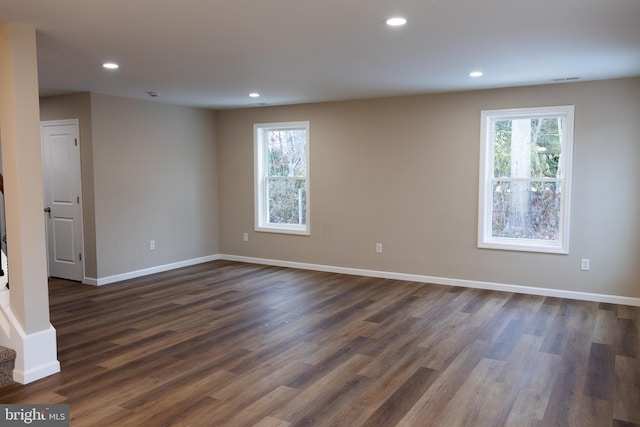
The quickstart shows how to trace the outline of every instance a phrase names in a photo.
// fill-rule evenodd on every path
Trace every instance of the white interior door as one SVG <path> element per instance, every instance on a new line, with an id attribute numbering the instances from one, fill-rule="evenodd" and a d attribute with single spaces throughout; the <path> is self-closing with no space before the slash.
<path id="1" fill-rule="evenodd" d="M 41 126 L 43 153 L 43 170 L 45 205 L 45 216 L 47 235 L 48 268 L 50 276 L 79 281 L 83 281 L 83 249 L 81 195 L 80 157 L 78 124 L 77 120 L 41 122 Z"/>

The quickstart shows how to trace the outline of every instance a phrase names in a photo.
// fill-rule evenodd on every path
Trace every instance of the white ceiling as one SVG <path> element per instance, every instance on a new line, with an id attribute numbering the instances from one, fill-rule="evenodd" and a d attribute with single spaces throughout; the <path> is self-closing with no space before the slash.
<path id="1" fill-rule="evenodd" d="M 0 22 L 19 22 L 35 26 L 37 33 L 40 88 L 42 94 L 89 91 L 150 100 L 145 91 L 160 92 L 156 101 L 213 108 L 235 108 L 262 103 L 274 105 L 550 83 L 554 80 L 577 77 L 587 80 L 640 76 L 640 0 L 199 0 L 1 0 Z M 383 21 L 393 14 L 408 18 L 406 27 L 388 28 Z M 101 64 L 108 60 L 121 64 L 118 71 L 103 70 Z M 486 75 L 472 80 L 466 73 L 479 68 Z M 262 94 L 257 100 L 247 97 L 253 90 Z"/>

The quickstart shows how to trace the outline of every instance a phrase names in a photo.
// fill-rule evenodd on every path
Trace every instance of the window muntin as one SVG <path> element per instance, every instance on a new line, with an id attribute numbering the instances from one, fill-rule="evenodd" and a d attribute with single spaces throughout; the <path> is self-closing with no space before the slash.
<path id="1" fill-rule="evenodd" d="M 255 207 L 255 227 L 256 231 L 263 231 L 309 235 L 309 199 L 308 195 L 309 183 L 309 167 L 308 122 L 289 122 L 283 123 L 254 124 L 255 154 Z"/>
<path id="2" fill-rule="evenodd" d="M 557 253 L 568 253 L 570 190 L 574 106 L 553 107 L 482 111 L 478 247 L 487 248 Z"/>

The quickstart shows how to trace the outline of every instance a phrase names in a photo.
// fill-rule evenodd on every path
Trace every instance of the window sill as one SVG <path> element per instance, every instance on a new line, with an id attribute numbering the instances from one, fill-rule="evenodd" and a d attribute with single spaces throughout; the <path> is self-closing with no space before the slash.
<path id="1" fill-rule="evenodd" d="M 498 241 L 483 241 L 478 244 L 478 248 L 483 249 L 491 249 L 504 250 L 528 252 L 532 252 L 554 254 L 560 254 L 565 255 L 569 253 L 568 248 L 563 247 L 559 244 L 543 243 L 534 240 L 516 239 L 501 239 Z"/>
<path id="2" fill-rule="evenodd" d="M 267 227 L 259 226 L 255 228 L 255 232 L 260 232 L 282 234 L 299 235 L 306 236 L 310 236 L 310 231 L 307 227 L 303 227 L 297 228 L 299 227 L 283 226 L 271 226 Z"/>

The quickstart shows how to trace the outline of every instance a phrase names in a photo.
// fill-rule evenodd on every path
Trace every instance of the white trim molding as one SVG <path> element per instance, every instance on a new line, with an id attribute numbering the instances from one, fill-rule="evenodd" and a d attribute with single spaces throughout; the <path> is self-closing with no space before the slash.
<path id="1" fill-rule="evenodd" d="M 5 320 L 9 328 L 9 331 L 4 330 L 3 341 L 6 339 L 9 342 L 2 342 L 8 347 L 13 348 L 17 354 L 13 375 L 13 380 L 24 385 L 46 377 L 53 374 L 60 372 L 60 364 L 57 358 L 56 329 L 50 324 L 48 329 L 30 334 L 26 334 L 12 313 L 10 307 L 0 307 L 0 314 Z"/>
<path id="2" fill-rule="evenodd" d="M 86 277 L 84 279 L 85 284 L 100 286 L 126 280 L 176 269 L 180 268 L 213 261 L 220 259 L 220 255 L 216 255 L 207 256 L 173 263 L 148 268 L 125 273 L 95 279 Z"/>
<path id="3" fill-rule="evenodd" d="M 57 358 L 56 331 L 54 327 L 50 326 L 47 330 L 25 336 L 22 345 L 22 350 L 17 347 L 14 348 L 18 354 L 22 353 L 22 359 L 19 355 L 16 361 L 14 372 L 14 380 L 19 383 L 23 384 L 27 384 L 54 374 L 60 372 L 60 364 Z"/>
<path id="4" fill-rule="evenodd" d="M 548 288 L 488 282 L 421 275 L 342 267 L 269 259 L 221 254 L 218 259 L 233 261 L 275 266 L 362 276 L 445 285 L 516 293 L 597 302 L 635 306 L 640 306 L 640 298 L 554 289 Z"/>

